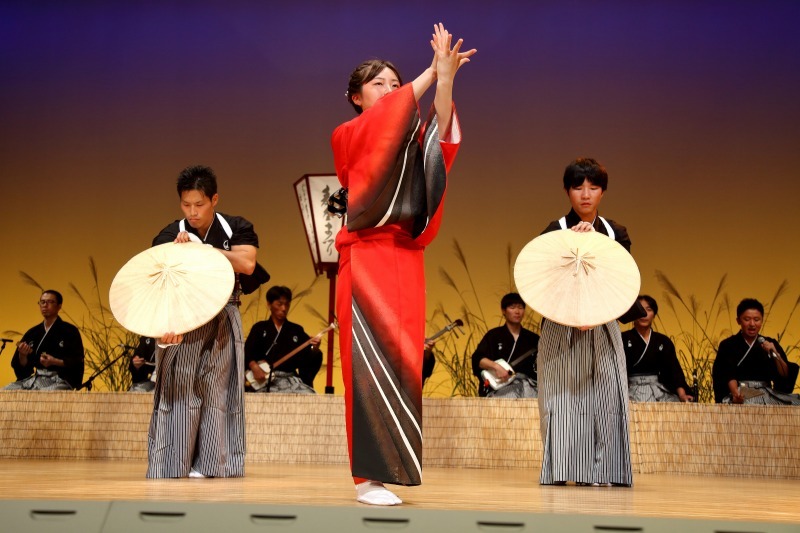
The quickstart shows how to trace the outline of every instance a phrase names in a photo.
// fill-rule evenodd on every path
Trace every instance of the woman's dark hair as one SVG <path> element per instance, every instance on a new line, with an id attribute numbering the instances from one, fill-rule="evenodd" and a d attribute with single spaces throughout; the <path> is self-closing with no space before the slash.
<path id="1" fill-rule="evenodd" d="M 292 290 L 285 286 L 273 286 L 266 292 L 266 301 L 270 304 L 279 299 L 284 298 L 290 303 L 292 299 Z"/>
<path id="2" fill-rule="evenodd" d="M 397 77 L 402 86 L 402 79 L 396 67 L 390 61 L 375 59 L 362 62 L 351 74 L 346 95 L 347 100 L 351 104 L 358 114 L 362 114 L 362 108 L 353 102 L 352 96 L 361 93 L 361 87 L 373 79 L 386 68 L 391 69 Z"/>
<path id="3" fill-rule="evenodd" d="M 578 158 L 566 167 L 563 179 L 564 189 L 567 191 L 573 187 L 581 186 L 587 178 L 591 184 L 598 186 L 604 191 L 607 189 L 608 181 L 608 175 L 604 167 L 594 159 L 590 158 Z"/>
<path id="4" fill-rule="evenodd" d="M 764 313 L 764 309 L 763 304 L 756 299 L 752 298 L 745 298 L 737 305 L 736 314 L 737 320 L 746 310 L 756 310 L 760 312 L 763 318 Z"/>
<path id="5" fill-rule="evenodd" d="M 216 177 L 212 169 L 208 167 L 198 165 L 185 168 L 180 174 L 177 180 L 177 190 L 179 198 L 184 191 L 197 190 L 205 194 L 208 198 L 212 198 L 217 192 L 217 186 Z"/>
<path id="6" fill-rule="evenodd" d="M 639 296 L 637 300 L 645 300 L 653 312 L 655 317 L 658 313 L 658 305 L 656 301 L 653 297 L 649 295 L 644 294 Z"/>

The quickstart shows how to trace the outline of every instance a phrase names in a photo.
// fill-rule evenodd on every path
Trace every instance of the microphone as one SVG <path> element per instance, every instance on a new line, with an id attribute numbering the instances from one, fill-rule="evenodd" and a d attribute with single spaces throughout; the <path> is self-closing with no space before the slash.
<path id="1" fill-rule="evenodd" d="M 768 356 L 771 358 L 779 358 L 779 355 L 773 350 L 772 350 L 768 352 Z M 766 341 L 766 339 L 762 336 L 758 336 L 757 341 L 761 347 Z"/>
<path id="2" fill-rule="evenodd" d="M 135 350 L 136 348 L 126 344 L 122 343 L 117 346 L 126 350 Z"/>
<path id="3" fill-rule="evenodd" d="M 9 343 L 14 341 L 12 339 L 0 338 L 0 342 L 5 343 Z"/>

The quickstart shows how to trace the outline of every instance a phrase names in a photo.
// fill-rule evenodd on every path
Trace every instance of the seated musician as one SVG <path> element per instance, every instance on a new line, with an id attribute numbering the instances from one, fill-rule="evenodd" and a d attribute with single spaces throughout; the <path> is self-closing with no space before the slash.
<path id="1" fill-rule="evenodd" d="M 787 356 L 777 340 L 759 335 L 763 323 L 764 307 L 757 299 L 744 298 L 737 307 L 737 323 L 741 328 L 738 333 L 720 342 L 712 373 L 716 403 L 756 404 L 765 405 L 783 404 L 800 405 L 800 395 L 791 394 L 797 375 L 797 366 L 793 363 L 788 363 Z"/>
<path id="2" fill-rule="evenodd" d="M 130 360 L 129 366 L 129 370 L 131 374 L 132 382 L 129 391 L 134 392 L 152 392 L 155 387 L 155 354 L 156 340 L 148 337 L 141 336 Z"/>
<path id="3" fill-rule="evenodd" d="M 536 380 L 536 355 L 539 339 L 539 335 L 521 326 L 526 306 L 518 293 L 508 293 L 501 300 L 501 310 L 506 321 L 504 325 L 488 331 L 478 345 L 472 357 L 473 373 L 479 378 L 479 396 L 521 398 L 535 398 L 539 395 Z M 513 369 L 511 372 L 497 361 L 503 361 Z M 494 381 L 487 379 L 483 371 L 487 371 Z"/>
<path id="4" fill-rule="evenodd" d="M 254 324 L 245 342 L 245 364 L 252 372 L 255 382 L 250 384 L 257 392 L 314 393 L 313 385 L 314 379 L 322 364 L 322 354 L 319 349 L 320 337 L 311 338 L 300 325 L 287 320 L 292 298 L 292 291 L 286 286 L 273 286 L 267 291 L 266 298 L 270 312 L 268 320 L 258 322 Z M 307 341 L 311 341 L 308 346 L 275 367 L 274 364 Z M 270 370 L 265 371 L 258 363 L 267 362 Z"/>
<path id="5" fill-rule="evenodd" d="M 59 316 L 63 301 L 62 295 L 56 290 L 46 290 L 41 295 L 38 305 L 44 321 L 25 332 L 10 362 L 18 380 L 6 386 L 4 390 L 68 390 L 81 388 L 84 370 L 84 351 L 80 332 L 77 327 L 62 320 Z"/>
<path id="6" fill-rule="evenodd" d="M 638 299 L 646 312 L 646 316 L 635 320 L 633 328 L 622 333 L 622 337 L 626 358 L 629 397 L 632 402 L 692 402 L 694 397 L 688 394 L 690 390 L 677 357 L 674 345 L 667 335 L 652 331 L 652 323 L 658 312 L 657 302 L 650 295 L 641 295 Z"/>

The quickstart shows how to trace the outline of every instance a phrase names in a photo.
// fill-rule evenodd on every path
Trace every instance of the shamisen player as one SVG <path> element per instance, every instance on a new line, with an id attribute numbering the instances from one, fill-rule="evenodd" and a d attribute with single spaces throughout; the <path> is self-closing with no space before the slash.
<path id="1" fill-rule="evenodd" d="M 320 337 L 310 337 L 300 325 L 287 320 L 293 295 L 288 286 L 271 286 L 265 295 L 270 313 L 268 320 L 256 322 L 252 327 L 245 343 L 245 362 L 257 383 L 265 383 L 270 377 L 258 364 L 263 361 L 269 364 L 272 375 L 271 383 L 258 387 L 255 392 L 273 392 L 314 394 L 314 380 L 322 365 L 322 353 L 319 349 Z M 310 344 L 287 359 L 278 366 L 274 364 L 297 349 L 308 340 Z"/>
<path id="2" fill-rule="evenodd" d="M 472 368 L 479 381 L 479 396 L 525 398 L 536 398 L 538 394 L 536 379 L 536 352 L 539 340 L 538 335 L 522 326 L 526 305 L 518 293 L 509 293 L 502 297 L 500 305 L 505 324 L 488 331 L 481 340 L 472 356 Z M 482 375 L 484 371 L 491 372 L 500 386 L 495 390 Z M 512 367 L 515 378 L 509 385 L 504 385 L 513 374 L 497 361 L 504 361 Z"/>

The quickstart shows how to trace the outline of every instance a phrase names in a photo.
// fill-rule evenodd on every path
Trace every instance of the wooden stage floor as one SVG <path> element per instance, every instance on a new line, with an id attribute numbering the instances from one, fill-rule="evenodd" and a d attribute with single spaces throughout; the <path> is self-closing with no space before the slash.
<path id="1" fill-rule="evenodd" d="M 592 515 L 613 517 L 668 518 L 754 522 L 790 527 L 781 531 L 800 531 L 800 482 L 788 480 L 698 476 L 635 475 L 633 488 L 559 487 L 541 486 L 537 483 L 538 471 L 529 469 L 509 470 L 426 468 L 421 487 L 396 487 L 396 492 L 404 501 L 403 509 Z M 89 501 L 186 502 L 201 503 L 373 508 L 356 503 L 347 467 L 340 465 L 247 464 L 247 477 L 236 479 L 202 479 L 148 480 L 144 478 L 146 463 L 139 461 L 110 461 L 0 460 L 0 501 L 9 504 L 14 500 L 49 501 Z"/>

